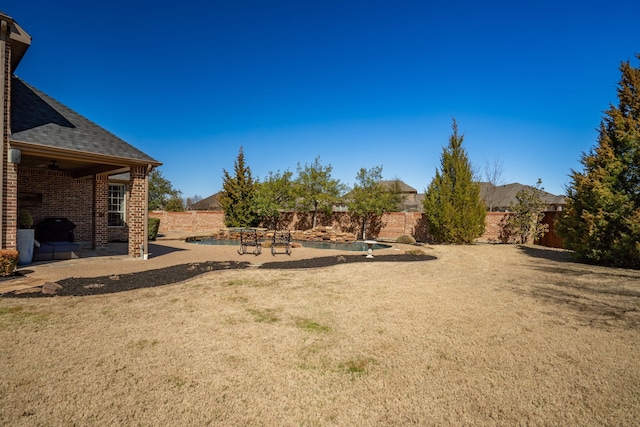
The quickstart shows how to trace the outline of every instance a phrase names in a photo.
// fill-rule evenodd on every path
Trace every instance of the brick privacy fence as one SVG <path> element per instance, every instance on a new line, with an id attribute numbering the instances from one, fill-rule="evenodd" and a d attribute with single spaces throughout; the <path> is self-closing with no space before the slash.
<path id="1" fill-rule="evenodd" d="M 224 222 L 224 213 L 220 211 L 197 211 L 177 212 L 151 211 L 148 216 L 160 219 L 159 233 L 175 232 L 180 233 L 201 233 L 205 235 L 212 234 L 225 227 Z M 380 222 L 369 226 L 368 237 L 393 240 L 404 234 L 411 235 L 419 241 L 429 241 L 428 228 L 421 212 L 393 212 L 383 215 Z M 348 213 L 335 213 L 331 215 L 318 214 L 318 226 L 332 226 L 336 231 L 353 232 L 361 238 L 359 225 L 350 218 Z M 476 240 L 482 242 L 499 241 L 500 223 L 507 213 L 501 212 L 487 212 L 485 234 Z M 310 215 L 302 213 L 292 213 L 284 215 L 285 223 L 278 226 L 278 228 L 304 230 L 312 228 Z"/>
<path id="2" fill-rule="evenodd" d="M 209 234 L 214 233 L 222 228 L 225 228 L 224 221 L 224 212 L 220 211 L 195 211 L 177 212 L 155 211 L 149 211 L 149 218 L 156 218 L 160 219 L 160 223 L 158 233 L 176 232 L 181 233 L 198 233 Z"/>
<path id="3" fill-rule="evenodd" d="M 224 222 L 224 211 L 192 211 L 180 212 L 150 211 L 149 217 L 160 219 L 159 233 L 175 232 L 182 233 L 195 233 L 212 234 L 225 227 Z M 420 237 L 422 241 L 428 237 L 426 231 L 421 231 L 422 214 L 411 212 L 396 212 L 383 215 L 381 223 L 377 226 L 373 225 L 368 234 L 372 234 L 377 238 L 383 238 L 394 239 L 403 234 L 408 234 Z M 331 215 L 318 214 L 318 226 L 331 226 L 337 231 L 353 232 L 360 230 L 346 213 L 335 213 Z M 279 224 L 278 228 L 303 230 L 311 228 L 311 220 L 309 215 L 301 213 L 284 214 L 286 224 Z"/>

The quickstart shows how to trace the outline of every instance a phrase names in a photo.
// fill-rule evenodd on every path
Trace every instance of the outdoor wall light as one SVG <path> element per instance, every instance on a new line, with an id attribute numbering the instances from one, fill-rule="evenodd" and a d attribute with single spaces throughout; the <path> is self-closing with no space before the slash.
<path id="1" fill-rule="evenodd" d="M 21 151 L 17 149 L 12 149 L 11 147 L 8 151 L 8 159 L 7 159 L 9 163 L 18 164 L 22 163 L 21 162 Z"/>

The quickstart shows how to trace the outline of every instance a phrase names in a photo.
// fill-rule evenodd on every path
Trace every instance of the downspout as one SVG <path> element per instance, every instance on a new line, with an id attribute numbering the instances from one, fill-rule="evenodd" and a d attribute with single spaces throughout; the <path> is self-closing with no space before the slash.
<path id="1" fill-rule="evenodd" d="M 143 255 L 142 259 L 148 259 L 148 217 L 149 213 L 148 206 L 149 177 L 149 175 L 154 166 L 151 165 L 147 165 L 147 169 L 145 175 L 145 187 L 144 210 L 145 214 L 144 215 L 144 222 L 143 226 L 144 232 L 144 244 Z"/>
<path id="2" fill-rule="evenodd" d="M 5 108 L 7 99 L 6 80 L 7 61 L 6 54 L 6 46 L 8 23 L 3 19 L 0 24 L 0 61 L 2 68 L 0 75 L 0 87 L 3 92 L 2 97 L 2 101 L 0 107 L 0 127 L 2 134 L 2 141 L 0 151 L 0 237 L 0 249 L 4 248 L 5 225 L 4 216 L 5 190 L 4 192 L 4 165 L 7 160 L 5 154 L 5 144 L 7 133 L 5 127 Z"/>

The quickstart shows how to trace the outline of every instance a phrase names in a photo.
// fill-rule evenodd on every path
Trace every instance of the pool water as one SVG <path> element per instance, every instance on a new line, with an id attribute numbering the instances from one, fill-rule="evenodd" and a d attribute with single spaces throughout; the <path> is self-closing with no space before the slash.
<path id="1" fill-rule="evenodd" d="M 329 242 L 321 241 L 323 242 L 305 241 L 294 241 L 291 243 L 297 243 L 308 248 L 337 250 L 354 251 L 361 251 L 366 252 L 368 248 L 367 244 L 363 242 Z M 189 240 L 186 242 L 191 243 L 207 245 L 228 245 L 239 246 L 239 240 L 224 239 L 206 238 L 199 240 Z M 391 245 L 378 243 L 371 246 L 373 250 L 391 248 Z"/>
<path id="2" fill-rule="evenodd" d="M 356 242 L 327 242 L 303 241 L 299 243 L 304 247 L 320 249 L 331 249 L 335 250 L 356 251 L 367 251 L 369 246 L 365 243 L 360 241 Z M 391 245 L 378 243 L 371 246 L 373 250 L 380 249 L 384 249 L 391 248 Z"/>

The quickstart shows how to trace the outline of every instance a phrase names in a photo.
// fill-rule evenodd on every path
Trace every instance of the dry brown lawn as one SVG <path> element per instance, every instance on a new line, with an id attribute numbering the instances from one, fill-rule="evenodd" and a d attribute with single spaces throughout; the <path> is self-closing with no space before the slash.
<path id="1" fill-rule="evenodd" d="M 217 271 L 180 284 L 100 296 L 0 300 L 0 425 L 359 425 L 638 425 L 640 414 L 640 272 L 570 263 L 563 252 L 530 247 L 478 245 L 472 246 L 434 246 L 426 250 L 439 258 L 429 262 L 344 264 L 320 269 Z"/>

